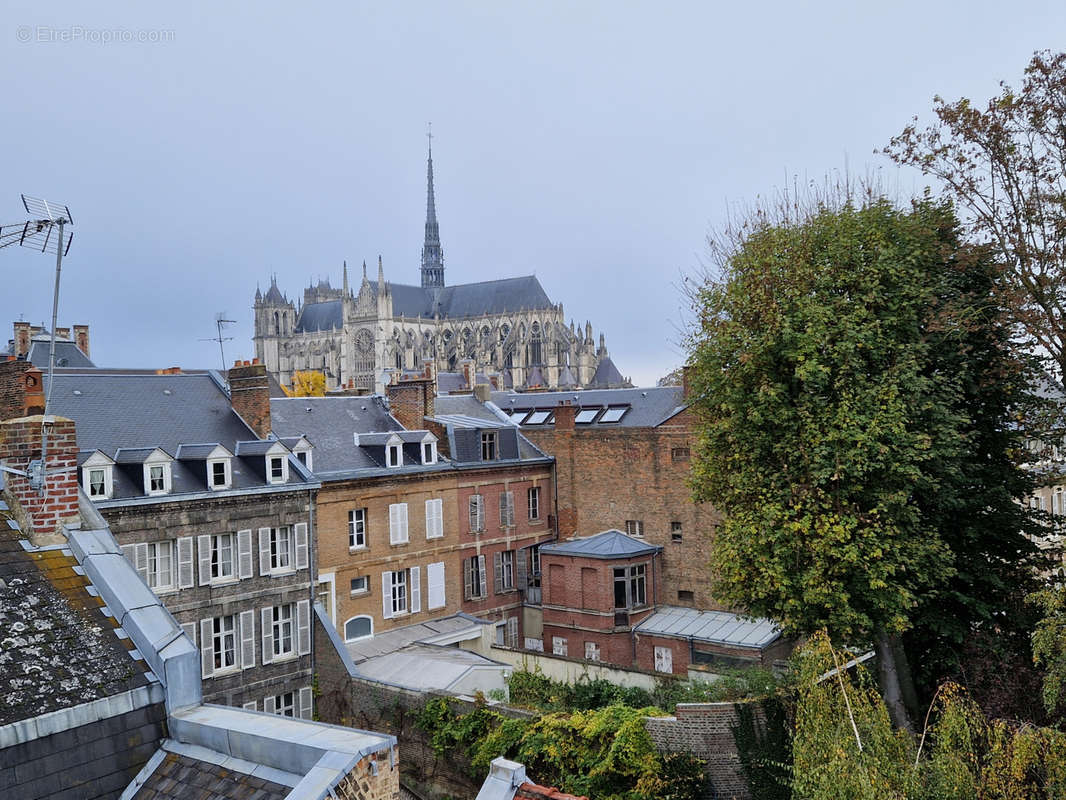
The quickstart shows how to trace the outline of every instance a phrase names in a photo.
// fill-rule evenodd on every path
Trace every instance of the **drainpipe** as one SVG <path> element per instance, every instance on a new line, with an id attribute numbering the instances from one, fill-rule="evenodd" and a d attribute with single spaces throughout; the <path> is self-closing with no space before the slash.
<path id="1" fill-rule="evenodd" d="M 314 526 L 315 490 L 308 488 L 308 553 L 309 589 L 311 610 L 309 622 L 311 627 L 310 634 L 310 647 L 312 688 L 316 679 L 314 667 L 316 662 L 313 630 L 315 615 L 312 607 L 316 601 L 317 579 L 317 571 L 315 555 L 316 551 L 315 543 L 317 539 Z M 314 696 L 311 703 L 314 709 Z"/>

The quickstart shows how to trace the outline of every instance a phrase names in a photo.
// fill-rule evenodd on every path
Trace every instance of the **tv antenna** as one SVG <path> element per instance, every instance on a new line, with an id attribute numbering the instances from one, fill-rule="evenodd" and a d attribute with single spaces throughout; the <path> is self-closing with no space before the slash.
<path id="1" fill-rule="evenodd" d="M 213 341 L 219 343 L 223 375 L 225 375 L 227 368 L 223 345 L 223 341 L 231 341 L 234 337 L 223 337 L 223 324 L 235 324 L 236 321 L 225 318 L 225 311 L 216 314 L 215 322 L 217 331 L 216 336 L 199 340 L 202 341 Z"/>
<path id="2" fill-rule="evenodd" d="M 47 435 L 51 422 L 49 418 L 50 402 L 54 379 L 56 332 L 60 281 L 63 256 L 68 253 L 72 240 L 72 233 L 66 228 L 73 225 L 72 215 L 66 205 L 28 196 L 21 194 L 23 206 L 30 219 L 13 225 L 0 226 L 0 248 L 16 244 L 45 253 L 55 253 L 56 260 L 49 356 L 48 383 L 45 393 L 45 406 L 42 424 L 42 442 L 40 459 L 31 461 L 26 472 L 3 467 L 3 470 L 28 477 L 31 488 L 36 488 L 41 496 L 45 496 L 47 475 L 68 471 L 77 467 L 45 471 L 47 448 Z"/>

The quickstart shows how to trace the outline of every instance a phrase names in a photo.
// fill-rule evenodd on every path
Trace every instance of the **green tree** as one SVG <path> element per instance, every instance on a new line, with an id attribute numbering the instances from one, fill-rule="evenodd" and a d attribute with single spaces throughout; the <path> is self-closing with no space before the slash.
<path id="1" fill-rule="evenodd" d="M 879 654 L 882 692 L 895 725 L 909 727 L 902 691 L 909 683 L 899 638 L 924 610 L 923 597 L 975 600 L 963 625 L 990 611 L 996 597 L 980 597 L 989 583 L 968 574 L 967 553 L 952 550 L 977 538 L 1010 566 L 1027 547 L 1023 538 L 1004 521 L 1019 516 L 997 500 L 996 511 L 1004 523 L 994 526 L 971 512 L 955 531 L 947 523 L 962 505 L 942 495 L 964 489 L 981 493 L 973 463 L 988 454 L 975 451 L 972 413 L 970 383 L 1018 372 L 1007 351 L 989 344 L 987 369 L 970 366 L 974 339 L 1000 343 L 1000 317 L 988 308 L 988 262 L 960 247 L 957 223 L 949 206 L 922 199 L 903 211 L 880 198 L 868 197 L 864 203 L 823 204 L 773 224 L 769 215 L 754 215 L 731 247 L 718 249 L 722 274 L 696 291 L 698 322 L 691 342 L 692 386 L 701 427 L 692 480 L 697 499 L 714 503 L 726 516 L 714 543 L 714 567 L 719 598 L 779 622 L 788 633 L 803 634 L 824 628 L 843 641 L 872 641 Z M 1014 469 L 998 449 L 1005 439 L 987 442 L 1001 469 Z M 1003 551 L 983 539 L 1003 532 L 1009 537 Z M 994 425 L 1007 413 L 997 406 Z M 1015 483 L 1002 490 L 1009 500 Z"/>
<path id="2" fill-rule="evenodd" d="M 1019 325 L 1032 345 L 1053 357 L 1060 382 L 1066 377 L 1066 53 L 1036 52 L 1027 68 L 1020 91 L 1007 85 L 982 108 L 964 98 L 951 103 L 938 96 L 934 99 L 935 124 L 921 129 L 916 120 L 892 140 L 884 152 L 899 163 L 915 166 L 940 180 L 946 194 L 967 211 L 973 233 L 992 246 L 1006 268 L 1001 286 Z"/>

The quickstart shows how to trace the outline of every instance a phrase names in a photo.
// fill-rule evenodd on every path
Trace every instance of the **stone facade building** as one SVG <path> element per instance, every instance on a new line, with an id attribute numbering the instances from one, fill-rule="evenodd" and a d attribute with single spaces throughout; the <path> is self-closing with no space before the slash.
<path id="1" fill-rule="evenodd" d="M 434 199 L 431 151 L 428 162 L 427 211 L 420 286 L 387 281 L 380 257 L 376 278 L 368 277 L 365 262 L 357 285 L 351 286 L 346 263 L 341 288 L 333 288 L 327 279 L 305 289 L 299 306 L 280 291 L 275 276 L 265 294 L 257 289 L 254 302 L 256 355 L 278 382 L 291 386 L 294 371 L 321 371 L 329 389 L 352 386 L 383 394 L 386 370 L 420 372 L 428 359 L 438 371 L 455 371 L 463 359 L 473 359 L 477 369 L 500 373 L 500 387 L 528 388 L 607 387 L 627 384 L 609 358 L 603 333 L 595 339 L 591 324 L 567 324 L 562 305 L 552 302 L 534 275 L 467 284 L 445 285 L 443 256 Z"/>

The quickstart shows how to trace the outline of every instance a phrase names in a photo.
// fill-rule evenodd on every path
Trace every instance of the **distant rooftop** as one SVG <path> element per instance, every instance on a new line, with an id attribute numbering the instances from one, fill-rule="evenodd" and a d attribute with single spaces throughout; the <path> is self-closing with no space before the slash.
<path id="1" fill-rule="evenodd" d="M 781 637 L 781 632 L 771 620 L 761 618 L 751 619 L 725 611 L 701 611 L 689 608 L 662 606 L 634 628 L 638 633 L 670 636 L 735 647 L 764 648 Z"/>
<path id="2" fill-rule="evenodd" d="M 542 555 L 552 554 L 603 559 L 620 559 L 661 552 L 663 548 L 630 536 L 615 529 L 611 529 L 589 537 L 568 540 L 542 545 L 540 551 Z"/>
<path id="3" fill-rule="evenodd" d="M 608 389 L 593 389 L 545 392 L 496 391 L 491 394 L 492 402 L 510 416 L 515 423 L 525 428 L 535 429 L 554 425 L 554 409 L 562 403 L 568 402 L 576 408 L 575 424 L 576 428 L 591 427 L 654 427 L 662 424 L 685 408 L 683 388 L 678 386 Z"/>

